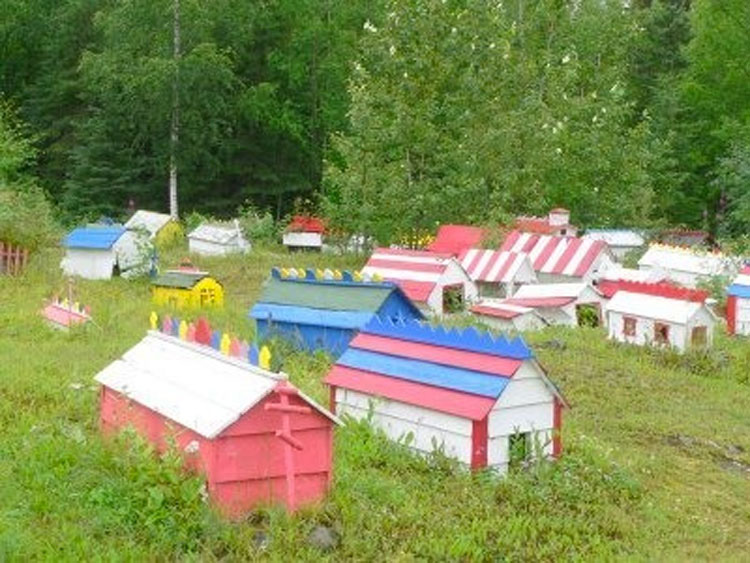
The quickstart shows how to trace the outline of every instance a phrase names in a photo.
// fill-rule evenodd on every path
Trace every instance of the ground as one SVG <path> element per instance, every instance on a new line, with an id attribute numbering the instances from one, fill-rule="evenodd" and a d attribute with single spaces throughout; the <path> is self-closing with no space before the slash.
<path id="1" fill-rule="evenodd" d="M 241 523 L 224 523 L 203 499 L 200 479 L 183 473 L 175 456 L 159 459 L 133 437 L 105 443 L 98 434 L 95 374 L 144 336 L 151 308 L 147 281 L 76 282 L 78 300 L 91 306 L 96 325 L 68 334 L 50 331 L 37 315 L 44 298 L 66 287 L 58 269 L 59 251 L 37 254 L 25 276 L 0 280 L 0 560 L 164 559 L 383 560 L 549 560 L 554 559 L 747 560 L 750 545 L 750 342 L 719 336 L 713 352 L 680 357 L 606 342 L 602 329 L 549 329 L 528 338 L 553 380 L 560 386 L 573 407 L 564 417 L 564 458 L 500 480 L 488 474 L 471 475 L 437 455 L 418 459 L 380 437 L 363 424 L 349 424 L 336 435 L 335 485 L 327 503 L 290 517 L 275 509 L 260 510 Z M 225 310 L 211 315 L 217 325 L 249 339 L 254 329 L 245 316 L 271 266 L 360 266 L 362 258 L 285 254 L 282 249 L 256 250 L 244 257 L 193 261 L 223 281 L 227 290 Z M 279 351 L 277 359 L 298 385 L 323 402 L 327 395 L 320 381 L 330 363 L 328 357 Z M 164 254 L 164 262 L 180 260 L 180 250 Z"/>

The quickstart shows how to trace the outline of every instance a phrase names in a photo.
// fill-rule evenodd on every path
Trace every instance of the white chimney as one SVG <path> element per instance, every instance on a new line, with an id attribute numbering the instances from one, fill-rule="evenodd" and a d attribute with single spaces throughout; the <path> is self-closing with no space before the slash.
<path id="1" fill-rule="evenodd" d="M 550 226 L 564 226 L 569 224 L 570 218 L 570 213 L 567 209 L 561 208 L 556 208 L 549 211 L 548 221 Z"/>

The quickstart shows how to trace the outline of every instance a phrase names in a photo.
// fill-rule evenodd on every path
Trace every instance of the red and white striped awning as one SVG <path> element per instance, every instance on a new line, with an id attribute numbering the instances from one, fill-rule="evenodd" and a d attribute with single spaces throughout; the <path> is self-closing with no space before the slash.
<path id="1" fill-rule="evenodd" d="M 508 235 L 501 248 L 502 251 L 529 254 L 534 270 L 539 273 L 563 275 L 574 277 L 584 277 L 602 252 L 606 252 L 607 245 L 602 241 L 570 237 L 525 233 L 515 230 Z"/>
<path id="2" fill-rule="evenodd" d="M 386 280 L 396 282 L 411 300 L 419 302 L 426 302 L 433 290 L 444 273 L 452 257 L 450 254 L 435 253 L 427 251 L 408 250 L 377 247 L 361 272 L 371 275 L 377 274 Z"/>
<path id="3" fill-rule="evenodd" d="M 493 283 L 506 283 L 514 281 L 524 263 L 528 258 L 528 254 L 515 252 L 470 248 L 460 256 L 460 263 L 473 281 Z"/>

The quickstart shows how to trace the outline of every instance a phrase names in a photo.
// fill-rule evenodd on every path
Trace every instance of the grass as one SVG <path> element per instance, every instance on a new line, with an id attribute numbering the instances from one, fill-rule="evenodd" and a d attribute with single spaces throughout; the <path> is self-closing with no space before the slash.
<path id="1" fill-rule="evenodd" d="M 336 434 L 335 486 L 326 504 L 289 516 L 276 509 L 260 509 L 241 523 L 224 523 L 203 500 L 200 478 L 184 474 L 175 456 L 159 459 L 133 435 L 105 443 L 97 430 L 97 395 L 92 376 L 144 336 L 150 307 L 147 281 L 76 282 L 79 300 L 92 306 L 96 326 L 66 334 L 50 331 L 37 316 L 42 299 L 65 288 L 57 267 L 60 253 L 51 250 L 35 255 L 28 273 L 18 279 L 0 279 L 0 561 L 105 559 L 270 560 L 549 560 L 553 559 L 744 560 L 750 549 L 750 342 L 719 337 L 714 351 L 682 357 L 608 343 L 600 329 L 548 330 L 528 337 L 553 379 L 560 385 L 573 407 L 564 417 L 564 459 L 500 480 L 486 474 L 471 475 L 437 454 L 422 460 L 373 432 L 366 424 L 349 424 Z M 214 323 L 249 339 L 253 329 L 245 315 L 272 265 L 357 267 L 357 258 L 306 255 L 292 258 L 270 248 L 239 258 L 195 261 L 224 281 L 227 292 L 225 311 L 210 315 Z M 327 395 L 320 381 L 331 362 L 324 354 L 285 356 L 284 367 L 296 384 L 323 402 Z M 341 537 L 337 548 L 324 552 L 310 544 L 307 536 L 318 524 L 332 528 Z M 181 256 L 176 251 L 163 261 L 173 263 Z"/>

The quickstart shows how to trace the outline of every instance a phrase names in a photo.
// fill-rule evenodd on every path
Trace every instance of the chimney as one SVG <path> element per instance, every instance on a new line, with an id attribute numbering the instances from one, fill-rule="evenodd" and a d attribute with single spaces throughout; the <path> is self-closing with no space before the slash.
<path id="1" fill-rule="evenodd" d="M 570 213 L 567 209 L 561 208 L 556 208 L 549 211 L 548 221 L 550 226 L 564 226 L 569 224 L 570 220 Z"/>

